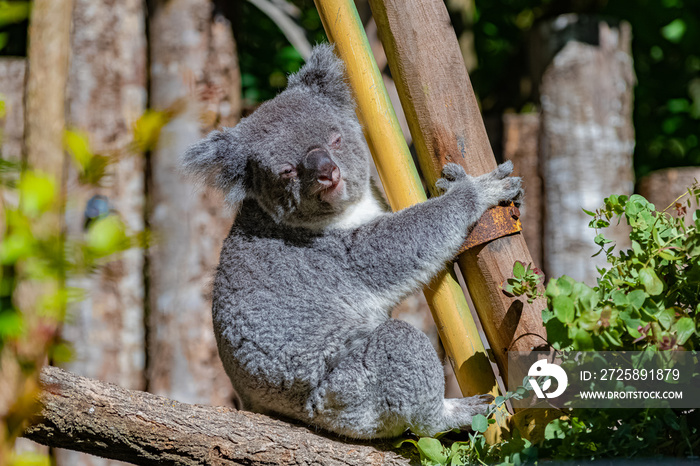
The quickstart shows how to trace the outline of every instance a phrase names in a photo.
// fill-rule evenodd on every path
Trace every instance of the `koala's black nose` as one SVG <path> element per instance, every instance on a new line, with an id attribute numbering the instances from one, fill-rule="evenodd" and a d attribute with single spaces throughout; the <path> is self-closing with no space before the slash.
<path id="1" fill-rule="evenodd" d="M 337 165 L 335 164 L 326 150 L 321 148 L 310 150 L 303 162 L 304 169 L 310 173 L 316 180 L 320 184 L 325 187 L 333 187 L 340 181 L 340 171 Z"/>

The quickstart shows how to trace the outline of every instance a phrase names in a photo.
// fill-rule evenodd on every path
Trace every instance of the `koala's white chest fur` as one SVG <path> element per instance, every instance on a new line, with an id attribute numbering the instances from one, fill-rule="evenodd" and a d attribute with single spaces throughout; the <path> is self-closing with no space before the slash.
<path id="1" fill-rule="evenodd" d="M 366 191 L 361 200 L 348 208 L 331 226 L 331 228 L 342 229 L 347 229 L 354 228 L 369 222 L 386 213 L 372 193 L 368 190 Z"/>

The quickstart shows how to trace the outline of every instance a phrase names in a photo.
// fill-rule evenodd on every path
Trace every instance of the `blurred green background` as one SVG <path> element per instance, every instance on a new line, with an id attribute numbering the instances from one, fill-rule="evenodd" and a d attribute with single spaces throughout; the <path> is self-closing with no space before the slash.
<path id="1" fill-rule="evenodd" d="M 624 20 L 631 24 L 633 33 L 633 58 L 638 83 L 635 90 L 634 123 L 636 133 L 635 170 L 638 178 L 655 169 L 676 166 L 700 165 L 700 0 L 449 0 L 448 4 L 457 36 L 473 31 L 473 50 L 476 66 L 471 73 L 474 88 L 480 100 L 485 116 L 497 116 L 506 111 L 526 112 L 536 110 L 528 69 L 527 36 L 535 24 L 562 14 L 570 13 L 598 15 L 613 22 Z M 300 67 L 304 60 L 269 18 L 249 2 L 242 0 L 220 0 L 217 7 L 232 20 L 239 53 L 245 104 L 251 106 L 270 98 L 286 86 L 286 76 Z M 20 55 L 26 53 L 26 20 L 22 12 L 24 2 L 0 2 L 0 10 L 12 13 L 2 15 L 6 20 L 0 22 L 0 55 Z M 325 40 L 325 34 L 312 0 L 291 0 L 301 12 L 296 22 L 306 30 L 310 44 Z M 367 2 L 357 0 L 359 10 L 365 18 L 368 13 Z"/>
<path id="2" fill-rule="evenodd" d="M 477 0 L 473 2 L 449 2 L 453 23 L 458 36 L 472 28 L 474 36 L 474 49 L 477 65 L 471 73 L 474 88 L 480 100 L 485 115 L 499 115 L 506 111 L 526 112 L 535 109 L 529 74 L 526 49 L 528 34 L 535 23 L 566 13 L 595 14 L 614 22 L 622 20 L 631 23 L 633 35 L 633 55 L 638 84 L 635 89 L 634 124 L 636 133 L 635 166 L 636 176 L 640 177 L 653 170 L 673 166 L 700 165 L 700 8 L 700 0 Z M 286 85 L 285 75 L 296 70 L 303 61 L 269 18 L 248 2 L 235 2 L 239 21 L 234 25 L 241 64 L 244 98 L 250 104 L 271 98 Z M 325 39 L 323 30 L 312 0 L 293 0 L 303 13 L 299 23 L 307 30 L 311 44 Z M 464 19 L 464 13 L 453 6 L 457 4 L 471 4 L 472 25 Z M 359 1 L 360 12 L 367 11 Z"/>

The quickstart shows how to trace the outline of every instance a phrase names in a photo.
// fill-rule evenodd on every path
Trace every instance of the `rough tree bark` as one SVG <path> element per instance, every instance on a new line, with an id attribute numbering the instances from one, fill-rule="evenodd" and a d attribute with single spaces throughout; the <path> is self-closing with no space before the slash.
<path id="1" fill-rule="evenodd" d="M 693 185 L 696 180 L 700 180 L 700 167 L 681 167 L 658 170 L 653 172 L 640 179 L 637 184 L 637 191 L 655 205 L 658 210 L 662 210 L 670 205 L 691 186 Z M 694 211 L 700 207 L 692 201 L 691 208 L 687 208 L 685 216 L 686 225 L 692 223 L 692 218 Z M 676 209 L 672 206 L 668 212 L 676 215 Z M 683 206 L 686 206 L 686 198 L 681 201 Z"/>
<path id="2" fill-rule="evenodd" d="M 26 65 L 26 60 L 19 58 L 1 58 L 0 63 L 0 92 L 5 105 L 5 115 L 0 117 L 0 156 L 4 161 L 21 162 L 24 133 L 24 110 L 23 106 Z M 5 205 L 15 203 L 16 199 L 5 190 L 1 190 L 0 197 L 0 210 Z M 5 219 L 0 216 L 0 240 L 5 232 Z"/>
<path id="3" fill-rule="evenodd" d="M 102 188 L 83 188 L 71 183 L 71 197 L 78 196 L 80 200 L 67 218 L 67 227 L 71 234 L 80 235 L 83 231 L 85 201 L 95 194 L 105 195 L 115 211 L 131 231 L 142 231 L 144 226 L 144 190 L 143 159 L 140 154 L 133 154 L 132 126 L 146 108 L 146 51 L 143 4 L 140 0 L 119 2 L 86 0 L 75 0 L 71 70 L 68 86 L 68 118 L 71 126 L 87 134 L 93 152 L 114 157 L 116 162 L 111 165 Z M 87 298 L 74 309 L 71 321 L 65 327 L 65 335 L 73 344 L 76 352 L 74 361 L 67 366 L 74 372 L 134 389 L 144 389 L 143 270 L 143 251 L 133 248 L 108 264 L 94 276 L 79 285 L 88 292 Z"/>
<path id="4" fill-rule="evenodd" d="M 178 161 L 188 146 L 216 126 L 233 126 L 238 118 L 240 88 L 234 42 L 229 22 L 220 16 L 212 17 L 212 2 L 208 0 L 155 0 L 149 13 L 149 33 L 151 68 L 151 107 L 160 110 L 171 108 L 179 111 L 162 130 L 157 148 L 151 155 L 151 189 L 150 224 L 155 235 L 155 244 L 150 254 L 150 294 L 148 390 L 183 401 L 222 405 L 229 404 L 233 389 L 220 363 L 212 329 L 209 290 L 222 242 L 233 220 L 218 194 L 206 188 L 198 190 L 180 175 Z"/>
<path id="5" fill-rule="evenodd" d="M 65 98 L 69 59 L 72 0 L 35 0 L 32 7 L 31 18 L 28 34 L 29 42 L 24 97 L 23 161 L 28 167 L 40 171 L 53 180 L 61 198 L 64 192 L 65 155 L 63 149 L 63 138 L 65 126 Z M 14 301 L 22 311 L 25 324 L 29 329 L 27 334 L 32 335 L 39 319 L 41 300 L 55 292 L 61 287 L 62 276 L 56 277 L 38 282 L 28 279 L 20 278 L 13 297 Z M 63 209 L 59 207 L 43 214 L 33 226 L 33 234 L 39 237 L 53 235 L 63 231 Z M 12 368 L 5 366 L 18 364 L 15 355 L 8 357 L 0 355 L 4 363 L 2 383 L 9 387 L 22 387 L 26 389 L 36 383 L 37 374 L 14 371 L 16 377 L 14 381 L 4 374 L 13 374 Z M 18 348 L 4 347 L 3 351 L 24 352 L 39 361 L 44 358 L 43 346 L 31 341 L 18 342 Z M 57 324 L 46 320 L 46 333 L 54 331 Z M 26 264 L 19 263 L 16 267 L 17 277 L 25 276 L 22 269 Z M 17 400 L 23 392 L 14 392 L 12 399 Z"/>
<path id="6" fill-rule="evenodd" d="M 41 381 L 44 389 L 40 397 L 42 410 L 35 424 L 26 431 L 25 436 L 37 442 L 54 447 L 68 448 L 142 465 L 176 464 L 181 465 L 240 465 L 406 465 L 416 458 L 402 456 L 386 442 L 378 442 L 373 445 L 349 443 L 317 434 L 304 427 L 290 424 L 262 415 L 220 407 L 185 404 L 148 393 L 127 390 L 117 386 L 78 376 L 54 367 L 45 367 L 42 372 Z"/>
<path id="7" fill-rule="evenodd" d="M 624 22 L 616 28 L 594 18 L 564 15 L 537 28 L 533 48 L 540 64 L 533 68 L 544 70 L 539 90 L 541 105 L 541 163 L 544 186 L 544 272 L 552 278 L 565 274 L 592 285 L 596 284 L 597 268 L 605 263 L 604 255 L 591 259 L 598 248 L 593 241 L 595 231 L 587 227 L 590 218 L 580 209 L 594 210 L 600 206 L 604 198 L 611 194 L 631 194 L 633 189 L 632 155 L 634 146 L 634 133 L 631 119 L 633 86 L 635 81 L 630 51 L 631 37 L 630 26 Z M 605 233 L 623 248 L 629 243 L 626 230 L 619 228 Z"/>
<path id="8" fill-rule="evenodd" d="M 140 0 L 114 2 L 103 0 L 75 0 L 71 47 L 71 62 L 68 86 L 68 120 L 71 127 L 87 134 L 92 152 L 115 158 L 100 188 L 79 186 L 75 171 L 68 171 L 68 186 L 72 208 L 66 212 L 66 227 L 69 235 L 79 236 L 84 234 L 84 211 L 87 202 L 94 194 L 106 196 L 111 206 L 131 232 L 144 230 L 144 154 L 137 153 L 133 139 L 133 125 L 146 108 L 146 47 L 144 3 Z M 86 290 L 85 299 L 71 308 L 69 320 L 64 325 L 63 336 L 74 345 L 75 357 L 66 367 L 78 374 L 114 383 L 130 389 L 145 389 L 145 357 L 143 249 L 134 248 L 122 253 L 91 276 L 76 280 L 71 284 Z M 108 464 L 102 460 L 68 451 L 56 451 L 57 464 L 70 466 Z"/>
<path id="9" fill-rule="evenodd" d="M 31 166 L 40 167 L 44 172 L 52 175 L 60 182 L 63 171 L 65 158 L 62 150 L 65 121 L 64 110 L 69 59 L 69 36 L 73 0 L 36 0 L 33 5 L 29 30 L 28 66 L 29 66 L 25 92 L 25 142 L 26 160 Z"/>
<path id="10" fill-rule="evenodd" d="M 514 164 L 514 175 L 522 177 L 525 191 L 525 199 L 520 211 L 523 228 L 523 233 L 534 263 L 537 267 L 542 267 L 542 179 L 540 175 L 539 154 L 539 143 L 540 121 L 539 115 L 535 113 L 527 114 L 504 114 L 503 119 L 503 156 L 505 160 L 512 160 Z"/>
<path id="11" fill-rule="evenodd" d="M 24 132 L 24 113 L 23 104 L 26 64 L 26 60 L 22 58 L 1 58 L 0 63 L 0 90 L 5 106 L 5 116 L 0 119 L 0 140 L 2 159 L 19 161 L 21 157 Z"/>

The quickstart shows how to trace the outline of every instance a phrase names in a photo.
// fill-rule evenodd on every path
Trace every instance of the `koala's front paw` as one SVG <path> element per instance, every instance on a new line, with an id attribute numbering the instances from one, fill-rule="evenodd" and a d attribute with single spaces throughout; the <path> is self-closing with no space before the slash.
<path id="1" fill-rule="evenodd" d="M 453 188 L 457 183 L 463 182 L 471 177 L 467 175 L 462 166 L 454 163 L 448 163 L 443 168 L 442 173 L 442 177 L 436 181 L 436 187 L 443 192 L 446 192 Z"/>
<path id="2" fill-rule="evenodd" d="M 509 176 L 513 170 L 513 165 L 511 160 L 499 165 L 496 169 L 489 173 L 481 176 L 476 179 L 479 184 L 480 192 L 489 206 L 494 206 L 503 203 L 513 202 L 517 205 L 520 205 L 523 196 L 522 181 L 521 177 L 513 177 Z"/>

